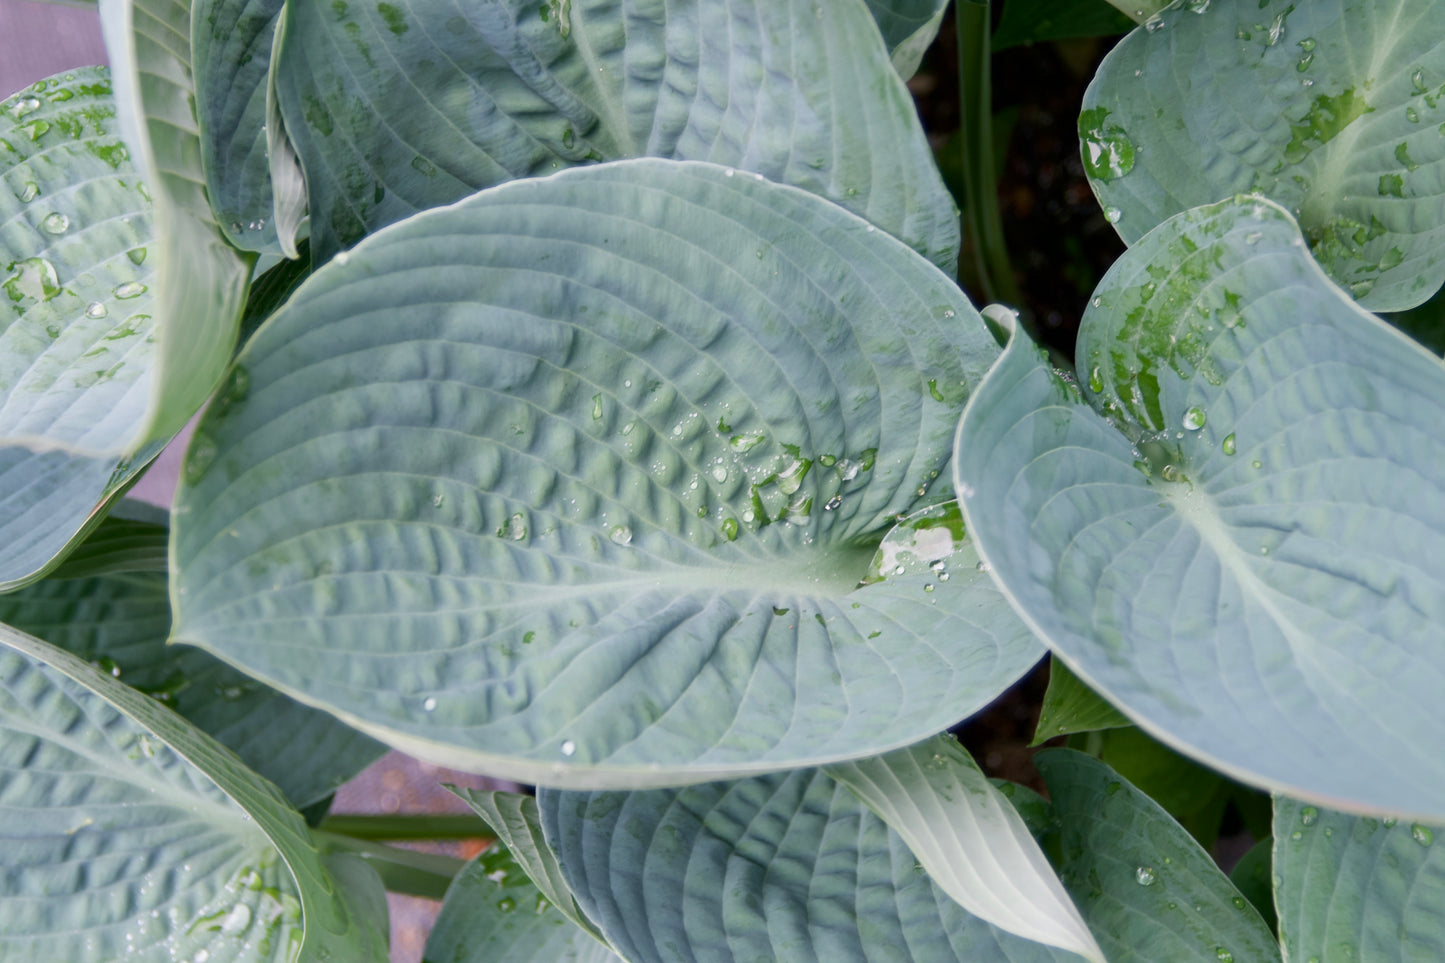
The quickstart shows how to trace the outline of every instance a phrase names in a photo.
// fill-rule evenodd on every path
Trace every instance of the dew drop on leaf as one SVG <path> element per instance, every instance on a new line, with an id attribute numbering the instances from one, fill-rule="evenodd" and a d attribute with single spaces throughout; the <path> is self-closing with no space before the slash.
<path id="1" fill-rule="evenodd" d="M 1149 886 L 1155 883 L 1157 877 L 1153 868 L 1145 866 L 1141 866 L 1136 869 L 1135 878 L 1139 885 L 1144 886 Z"/>
<path id="2" fill-rule="evenodd" d="M 1417 823 L 1412 825 L 1411 830 L 1411 836 L 1417 843 L 1423 847 L 1429 847 L 1433 842 L 1433 831 L 1428 827 Z"/>
<path id="3" fill-rule="evenodd" d="M 1233 456 L 1236 452 L 1236 435 L 1232 432 L 1223 439 L 1221 445 L 1221 449 L 1225 455 Z"/>
<path id="4" fill-rule="evenodd" d="M 69 227 L 69 220 L 67 216 L 62 213 L 56 212 L 52 212 L 43 219 L 41 223 L 42 229 L 46 232 L 53 235 L 59 235 L 65 233 Z"/>
<path id="5" fill-rule="evenodd" d="M 1182 424 L 1185 429 L 1192 431 L 1200 430 L 1206 423 L 1207 417 L 1203 407 L 1195 406 L 1190 408 L 1185 412 L 1182 420 Z"/>

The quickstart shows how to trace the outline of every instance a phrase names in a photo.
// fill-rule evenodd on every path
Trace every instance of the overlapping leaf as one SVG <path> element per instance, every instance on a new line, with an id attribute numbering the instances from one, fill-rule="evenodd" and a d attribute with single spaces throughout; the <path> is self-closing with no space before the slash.
<path id="1" fill-rule="evenodd" d="M 1174 213 L 1246 192 L 1262 193 L 1294 212 L 1325 271 L 1373 311 L 1398 311 L 1422 303 L 1445 282 L 1445 34 L 1439 29 L 1445 10 L 1441 0 L 1192 0 L 1161 13 L 1148 30 L 1136 30 L 1109 54 L 1087 92 L 1079 124 L 1085 163 L 1096 193 L 1122 237 L 1130 244 Z"/>
<path id="2" fill-rule="evenodd" d="M 1062 834 L 1060 875 L 1112 963 L 1279 963 L 1279 946 L 1253 906 L 1239 893 L 1204 850 L 1154 802 L 1092 757 L 1074 751 L 1057 749 L 1040 752 L 1034 759 L 1046 780 Z"/>
<path id="3" fill-rule="evenodd" d="M 1403 820 L 1352 816 L 1283 797 L 1275 797 L 1274 870 L 1282 936 L 1289 960 L 1348 959 L 1419 963 L 1445 958 L 1445 827 Z"/>
<path id="4" fill-rule="evenodd" d="M 664 4 L 630 0 L 509 0 L 473 8 L 431 0 L 403 0 L 376 4 L 340 1 L 294 5 L 278 55 L 277 91 L 286 127 L 306 171 L 314 255 L 322 261 L 380 226 L 513 178 L 536 176 L 591 161 L 653 156 L 727 164 L 827 196 L 904 240 L 951 273 L 958 254 L 958 221 L 905 87 L 889 67 L 889 54 L 862 0 L 830 0 L 825 9 L 811 0 L 685 0 Z"/>
<path id="5" fill-rule="evenodd" d="M 955 478 L 979 551 L 1022 613 L 1082 678 L 1149 731 L 1178 749 L 1254 784 L 1359 808 L 1442 815 L 1445 759 L 1433 748 L 1445 740 L 1445 670 L 1438 643 L 1445 593 L 1435 560 L 1445 556 L 1445 370 L 1438 359 L 1355 305 L 1319 271 L 1289 214 L 1270 202 L 1246 198 L 1181 214 L 1135 245 L 1104 279 L 1080 332 L 1079 356 L 1087 400 L 1052 372 L 1033 346 L 1017 338 L 971 401 L 960 426 Z"/>
<path id="6" fill-rule="evenodd" d="M 148 697 L 127 688 L 95 668 L 8 627 L 0 627 L 0 712 L 6 843 L 0 862 L 0 955 L 14 959 L 66 961 L 212 959 L 244 963 L 306 959 L 386 960 L 385 916 L 375 917 L 380 885 L 365 867 L 328 866 L 308 842 L 304 824 L 274 788 L 241 766 L 229 753 Z"/>
<path id="7" fill-rule="evenodd" d="M 899 516 L 940 505 L 955 413 L 998 349 L 955 285 L 898 241 L 817 196 L 711 165 L 639 159 L 501 187 L 387 230 L 311 278 L 243 351 L 230 387 L 209 411 L 191 447 L 175 517 L 177 640 L 190 641 L 416 755 L 539 782 L 596 785 L 682 782 L 860 756 L 922 739 L 985 703 L 1038 658 L 1039 647 L 979 572 L 954 508 L 913 517 L 865 587 L 875 549 Z"/>
<path id="8" fill-rule="evenodd" d="M 299 809 L 324 798 L 381 754 L 383 747 L 325 714 L 301 705 L 241 673 L 205 652 L 186 646 L 166 646 L 171 621 L 166 571 L 160 570 L 115 572 L 85 577 L 47 579 L 0 598 L 0 620 L 42 638 L 112 673 L 125 683 L 160 700 L 236 753 L 245 763 L 278 785 Z"/>
<path id="9" fill-rule="evenodd" d="M 98 507 L 122 488 L 146 459 L 122 460 L 147 418 L 154 344 L 150 287 L 153 261 L 148 258 L 152 206 L 118 134 L 108 72 L 103 68 L 85 68 L 40 81 L 0 104 L 0 372 L 0 481 L 6 496 L 0 503 L 0 588 L 12 588 L 38 576 L 98 518 Z"/>
<path id="10" fill-rule="evenodd" d="M 206 187 L 220 229 L 231 243 L 246 251 L 280 252 L 274 218 L 267 131 L 267 97 L 272 41 L 284 0 L 195 0 L 192 8 L 196 102 Z"/>
<path id="11" fill-rule="evenodd" d="M 166 440 L 179 431 L 218 385 L 234 347 L 254 258 L 230 246 L 211 209 L 202 162 L 203 149 L 195 109 L 196 89 L 192 74 L 191 0 L 100 0 L 102 23 L 112 70 L 120 129 L 154 197 L 154 242 L 149 249 L 155 275 L 150 284 L 157 327 L 150 405 L 141 441 Z"/>
<path id="12" fill-rule="evenodd" d="M 755 960 L 902 961 L 918 963 L 1007 960 L 1017 963 L 1078 963 L 1080 956 L 1019 938 L 969 915 L 929 878 L 903 840 L 846 788 L 818 770 L 803 770 L 728 783 L 710 783 L 680 790 L 625 793 L 540 792 L 538 799 L 546 835 L 579 902 L 621 954 L 630 961 L 751 961 Z"/>
<path id="13" fill-rule="evenodd" d="M 968 754 L 951 736 L 945 733 L 907 749 L 826 768 L 827 775 L 846 786 L 906 842 L 936 885 L 972 914 L 1009 933 L 1076 953 L 1088 960 L 1103 961 L 1102 952 L 1024 822 L 1003 794 L 992 786 Z"/>
<path id="14" fill-rule="evenodd" d="M 892 57 L 892 61 L 899 75 L 906 80 L 915 74 L 925 53 L 936 37 L 948 7 L 948 0 L 865 0 L 877 23 Z"/>
<path id="15" fill-rule="evenodd" d="M 1041 705 L 1039 718 L 1031 745 L 1036 746 L 1050 739 L 1063 735 L 1129 726 L 1131 721 L 1079 679 L 1062 660 L 1055 659 L 1050 662 L 1049 683 Z"/>

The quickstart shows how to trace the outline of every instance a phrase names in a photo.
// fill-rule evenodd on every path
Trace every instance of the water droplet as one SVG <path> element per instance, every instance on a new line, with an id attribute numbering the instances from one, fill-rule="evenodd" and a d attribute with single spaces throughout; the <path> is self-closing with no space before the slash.
<path id="1" fill-rule="evenodd" d="M 1236 438 L 1235 434 L 1231 432 L 1223 440 L 1221 444 L 1221 449 L 1225 455 L 1233 456 L 1236 452 Z"/>
<path id="2" fill-rule="evenodd" d="M 1201 430 L 1206 423 L 1207 418 L 1206 413 L 1202 407 L 1195 406 L 1190 408 L 1185 412 L 1182 420 L 1182 424 L 1185 429 L 1192 431 Z"/>
<path id="3" fill-rule="evenodd" d="M 249 927 L 251 920 L 251 910 L 245 903 L 239 903 L 234 905 L 221 923 L 221 933 L 230 936 L 234 936 L 244 931 Z"/>
<path id="4" fill-rule="evenodd" d="M 515 900 L 511 897 L 505 897 L 495 904 L 499 910 L 505 913 L 513 911 L 516 906 Z"/>
<path id="5" fill-rule="evenodd" d="M 1121 127 L 1106 123 L 1109 112 L 1106 108 L 1095 108 L 1082 113 L 1079 120 L 1079 130 L 1083 149 L 1082 156 L 1088 174 L 1097 180 L 1110 181 L 1128 174 L 1135 165 L 1137 151 L 1135 146 Z"/>
<path id="6" fill-rule="evenodd" d="M 1302 809 L 1300 817 L 1301 824 L 1305 826 L 1313 825 L 1317 821 L 1318 815 L 1317 807 L 1307 806 Z"/>
<path id="7" fill-rule="evenodd" d="M 1223 947 L 1217 947 L 1216 952 L 1216 959 L 1222 963 L 1233 963 L 1234 958 L 1232 952 Z"/>
<path id="8" fill-rule="evenodd" d="M 991 572 L 991 565 L 987 561 L 981 560 L 976 565 L 976 570 L 983 573 Z"/>
<path id="9" fill-rule="evenodd" d="M 422 707 L 424 711 L 431 712 L 435 710 L 437 706 L 437 700 L 433 697 L 427 697 L 424 701 Z"/>
<path id="10" fill-rule="evenodd" d="M 824 511 L 831 511 L 839 507 L 842 503 L 842 498 L 841 494 L 836 493 L 824 504 Z"/>
<path id="11" fill-rule="evenodd" d="M 1147 33 L 1154 33 L 1166 26 L 1165 22 L 1161 16 L 1154 14 L 1145 21 L 1144 26 Z"/>
<path id="12" fill-rule="evenodd" d="M 711 471 L 712 477 L 719 483 L 726 481 L 729 476 L 729 472 L 724 465 L 718 464 Z"/>
<path id="13" fill-rule="evenodd" d="M 1428 93 L 1428 88 L 1425 84 L 1424 79 L 1424 72 L 1423 68 L 1417 68 L 1413 73 L 1411 78 L 1414 92 L 1416 95 Z"/>
<path id="14" fill-rule="evenodd" d="M 1407 107 L 1405 112 L 1407 121 L 1410 123 L 1419 123 L 1420 120 L 1418 111 L 1413 107 Z"/>
<path id="15" fill-rule="evenodd" d="M 565 740 L 561 745 L 561 751 L 563 755 L 569 757 L 575 754 L 576 750 L 576 744 L 571 740 Z"/>
<path id="16" fill-rule="evenodd" d="M 1187 480 L 1184 474 L 1176 465 L 1169 464 L 1164 466 L 1160 473 L 1161 478 L 1168 482 L 1175 483 Z"/>
<path id="17" fill-rule="evenodd" d="M 1396 817 L 1384 817 L 1381 822 L 1386 829 L 1392 828 L 1396 825 L 1398 821 Z"/>
<path id="18" fill-rule="evenodd" d="M 1262 462 L 1259 460 L 1254 460 L 1252 463 L 1252 467 L 1255 469 L 1262 469 Z"/>
<path id="19" fill-rule="evenodd" d="M 1307 37 L 1298 42 L 1297 46 L 1304 52 L 1310 52 L 1314 50 L 1316 45 L 1316 40 L 1311 37 Z"/>
<path id="20" fill-rule="evenodd" d="M 68 230 L 70 222 L 67 216 L 62 213 L 56 212 L 52 212 L 42 220 L 41 225 L 42 229 L 46 232 L 53 235 L 59 235 L 64 233 Z"/>
<path id="21" fill-rule="evenodd" d="M 12 116 L 17 119 L 21 118 L 39 109 L 41 103 L 39 99 L 32 97 L 27 97 L 19 100 L 11 109 Z"/>
<path id="22" fill-rule="evenodd" d="M 1235 908 L 1241 911 L 1245 911 L 1248 905 L 1246 901 L 1243 897 L 1235 896 L 1231 901 Z"/>
<path id="23" fill-rule="evenodd" d="M 30 203 L 38 197 L 40 192 L 37 184 L 33 182 L 26 182 L 20 193 L 16 195 L 18 200 L 23 203 Z"/>
<path id="24" fill-rule="evenodd" d="M 610 539 L 613 543 L 624 546 L 630 544 L 632 540 L 633 534 L 630 528 L 625 525 L 617 525 L 612 528 L 610 532 Z"/>
<path id="25" fill-rule="evenodd" d="M 1107 222 L 1111 224 L 1118 224 L 1122 217 L 1122 212 L 1119 208 L 1112 206 L 1104 208 L 1104 217 Z"/>
<path id="26" fill-rule="evenodd" d="M 526 518 L 523 513 L 518 512 L 511 515 L 499 529 L 496 535 L 509 540 L 520 541 L 527 537 L 528 531 Z"/>
<path id="27" fill-rule="evenodd" d="M 439 508 L 443 505 L 445 498 L 443 493 L 436 493 L 431 500 L 434 507 Z"/>
<path id="28" fill-rule="evenodd" d="M 925 583 L 924 590 L 926 593 L 930 593 L 934 591 L 934 586 L 930 583 Z"/>
<path id="29" fill-rule="evenodd" d="M 138 265 L 142 264 L 146 260 L 147 249 L 143 247 L 127 251 L 127 257 L 133 264 Z"/>
<path id="30" fill-rule="evenodd" d="M 41 258 L 28 258 L 10 265 L 10 270 L 16 272 L 0 285 L 11 301 L 19 301 L 28 298 L 38 301 L 49 301 L 60 293 L 60 282 L 54 265 L 48 260 Z"/>
<path id="31" fill-rule="evenodd" d="M 1154 884 L 1157 878 L 1156 874 L 1152 867 L 1141 866 L 1136 869 L 1135 877 L 1139 885 L 1146 886 Z"/>
<path id="32" fill-rule="evenodd" d="M 85 317 L 92 319 L 100 319 L 106 317 L 108 313 L 108 309 L 104 303 L 97 301 L 89 304 L 85 311 Z"/>
<path id="33" fill-rule="evenodd" d="M 592 402 L 593 402 L 591 414 L 594 421 L 600 421 L 603 416 L 602 396 L 600 392 L 592 396 Z"/>
<path id="34" fill-rule="evenodd" d="M 129 281 L 117 286 L 114 290 L 115 297 L 124 300 L 136 298 L 147 291 L 147 286 L 139 282 L 133 281 Z"/>
<path id="35" fill-rule="evenodd" d="M 1411 830 L 1411 836 L 1417 843 L 1423 847 L 1429 847 L 1433 842 L 1433 831 L 1428 827 L 1417 823 L 1412 825 Z"/>

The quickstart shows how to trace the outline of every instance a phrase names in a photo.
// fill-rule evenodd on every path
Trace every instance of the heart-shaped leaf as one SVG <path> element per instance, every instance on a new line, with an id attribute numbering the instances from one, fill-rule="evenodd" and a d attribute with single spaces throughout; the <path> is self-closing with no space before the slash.
<path id="1" fill-rule="evenodd" d="M 326 714 L 299 704 L 201 651 L 188 646 L 166 646 L 171 621 L 165 566 L 76 577 L 47 579 L 0 597 L 0 620 L 67 650 L 165 704 L 236 753 L 242 761 L 279 786 L 298 809 L 319 801 L 378 757 L 385 748 Z M 76 554 L 84 556 L 97 540 L 91 539 Z M 119 526 L 102 525 L 101 533 L 114 533 Z"/>
<path id="2" fill-rule="evenodd" d="M 994 788 L 954 737 L 946 734 L 889 754 L 827 767 L 828 776 L 848 787 L 906 843 L 936 884 L 972 914 L 1009 933 L 1076 953 L 1088 960 L 1102 961 L 1104 956 L 1021 817 L 1001 792 Z"/>
<path id="3" fill-rule="evenodd" d="M 1354 959 L 1396 963 L 1445 959 L 1445 827 L 1403 820 L 1352 816 L 1279 796 L 1275 797 L 1274 868 L 1282 938 L 1289 959 Z"/>
<path id="4" fill-rule="evenodd" d="M 221 959 L 244 963 L 305 959 L 386 960 L 385 916 L 374 916 L 380 884 L 366 867 L 336 865 L 338 879 L 309 842 L 303 821 L 271 785 L 244 768 L 233 756 L 168 710 L 78 659 L 5 626 L 0 626 L 0 728 L 3 732 L 5 872 L 0 874 L 0 926 L 7 956 L 26 960 Z"/>
<path id="5" fill-rule="evenodd" d="M 314 256 L 321 262 L 378 227 L 514 178 L 529 177 L 592 161 L 654 156 L 728 164 L 827 196 L 904 240 L 952 274 L 960 244 L 955 208 L 935 168 L 910 95 L 889 67 L 889 54 L 863 0 L 830 0 L 825 11 L 812 0 L 680 0 L 663 4 L 635 0 L 508 0 L 472 7 L 434 0 L 403 0 L 376 4 L 342 1 L 293 5 L 278 57 L 277 90 L 286 126 L 307 174 Z"/>
<path id="6" fill-rule="evenodd" d="M 1159 739 L 1247 782 L 1338 805 L 1445 816 L 1445 758 L 1434 748 L 1445 741 L 1445 668 L 1438 643 L 1445 593 L 1437 563 L 1445 551 L 1445 368 L 1438 359 L 1351 302 L 1318 268 L 1289 214 L 1270 202 L 1246 198 L 1180 214 L 1140 241 L 1109 271 L 1083 321 L 1078 347 L 1085 394 L 1053 373 L 1035 347 L 1018 337 L 972 399 L 960 425 L 955 479 L 980 552 L 1018 608 L 1080 677 Z"/>
<path id="7" fill-rule="evenodd" d="M 141 434 L 142 441 L 168 439 L 182 428 L 222 379 L 234 347 L 254 258 L 230 246 L 211 209 L 202 162 L 204 150 L 198 130 L 192 64 L 191 0 L 100 0 L 102 26 L 111 63 L 121 131 L 154 199 L 154 242 L 149 249 L 154 262 L 152 314 L 158 319 L 149 412 Z"/>
<path id="8" fill-rule="evenodd" d="M 152 453 L 123 461 L 147 418 L 155 337 L 150 294 L 154 261 L 147 258 L 152 205 L 118 135 L 108 70 L 84 68 L 40 81 L 0 104 L 0 231 L 0 403 L 0 480 L 7 495 L 0 510 L 0 590 L 16 587 L 41 576 L 102 516 L 100 505 L 117 496 Z"/>
<path id="9" fill-rule="evenodd" d="M 1004 959 L 1018 963 L 1080 963 L 1077 955 L 1022 939 L 968 914 L 928 877 L 905 842 L 848 789 L 818 770 L 803 770 L 728 783 L 711 783 L 678 790 L 623 793 L 539 792 L 538 801 L 545 830 L 576 898 L 622 956 L 634 963 L 676 961 L 830 960 L 861 961 L 881 958 L 912 963 L 956 963 Z"/>
<path id="10" fill-rule="evenodd" d="M 978 571 L 956 509 L 939 508 L 956 412 L 998 348 L 957 287 L 903 244 L 817 196 L 712 165 L 638 159 L 500 187 L 385 231 L 312 277 L 245 348 L 228 392 L 210 408 L 192 444 L 176 509 L 176 634 L 418 756 L 534 782 L 577 785 L 669 784 L 851 758 L 921 740 L 983 705 L 1037 660 L 1040 647 Z M 918 512 L 887 547 L 888 572 L 869 576 L 871 558 L 898 517 Z"/>
<path id="11" fill-rule="evenodd" d="M 1294 212 L 1325 271 L 1371 310 L 1403 310 L 1425 301 L 1445 280 L 1445 37 L 1445 2 L 1437 0 L 1192 0 L 1164 12 L 1145 29 L 1131 33 L 1108 55 L 1086 94 L 1079 124 L 1086 168 L 1100 202 L 1126 242 L 1132 243 L 1173 214 L 1240 193 L 1262 193 Z"/>
<path id="12" fill-rule="evenodd" d="M 1062 831 L 1060 875 L 1112 963 L 1263 963 L 1280 961 L 1279 946 L 1253 906 L 1239 893 L 1210 857 L 1161 807 L 1094 758 L 1072 750 L 1050 749 L 1033 757 L 1048 786 L 1055 816 Z"/>
<path id="13" fill-rule="evenodd" d="M 424 960 L 439 963 L 621 963 L 621 959 L 604 944 L 568 921 L 549 897 L 537 888 L 504 842 L 499 840 L 466 866 L 449 887 L 440 913 L 427 939 Z"/>

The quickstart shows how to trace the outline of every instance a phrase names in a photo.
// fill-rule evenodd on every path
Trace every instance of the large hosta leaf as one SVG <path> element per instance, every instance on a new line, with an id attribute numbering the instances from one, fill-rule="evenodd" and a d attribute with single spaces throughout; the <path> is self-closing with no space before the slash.
<path id="1" fill-rule="evenodd" d="M 918 741 L 985 703 L 1038 657 L 1039 646 L 978 571 L 955 510 L 943 508 L 952 421 L 998 348 L 955 285 L 898 241 L 817 196 L 711 165 L 639 159 L 501 187 L 385 231 L 312 277 L 246 347 L 224 400 L 212 405 L 192 445 L 175 516 L 177 639 L 205 646 L 252 673 L 421 757 L 538 782 L 590 786 L 680 782 L 850 758 Z M 929 509 L 908 522 L 869 576 L 878 542 L 902 514 Z"/>
<path id="2" fill-rule="evenodd" d="M 1282 936 L 1289 960 L 1352 959 L 1397 963 L 1428 963 L 1445 958 L 1445 827 L 1397 820 L 1348 815 L 1283 797 L 1275 797 L 1274 870 Z"/>
<path id="3" fill-rule="evenodd" d="M 191 0 L 101 0 L 102 23 L 112 67 L 121 129 L 153 195 L 155 243 L 149 248 L 155 271 L 151 285 L 157 337 L 150 406 L 142 440 L 167 439 L 181 429 L 219 383 L 234 347 L 254 258 L 231 247 L 215 219 L 208 196 L 195 108 L 196 90 L 192 75 Z"/>
<path id="4" fill-rule="evenodd" d="M 385 916 L 375 916 L 381 886 L 367 867 L 328 865 L 310 844 L 301 818 L 271 786 L 173 713 L 76 658 L 0 625 L 0 829 L 6 840 L 0 859 L 0 952 L 6 959 L 80 962 L 117 960 L 162 961 L 207 959 L 244 963 L 304 959 L 386 960 Z"/>
<path id="5" fill-rule="evenodd" d="M 424 960 L 428 963 L 621 963 L 621 959 L 605 945 L 569 921 L 531 880 L 504 843 L 497 841 L 464 868 L 448 889 L 443 907 L 427 940 Z"/>
<path id="6" fill-rule="evenodd" d="M 1024 822 L 1003 793 L 993 787 L 968 754 L 951 735 L 942 734 L 914 746 L 862 760 L 827 767 L 828 775 L 848 787 L 906 842 L 935 883 L 973 915 L 1008 932 L 1101 962 L 1105 957 Z"/>
<path id="7" fill-rule="evenodd" d="M 960 426 L 955 479 L 980 552 L 1022 613 L 1081 678 L 1160 740 L 1246 781 L 1340 806 L 1445 816 L 1444 671 L 1439 639 L 1445 596 L 1438 560 L 1445 557 L 1445 366 L 1418 345 L 1358 307 L 1320 272 L 1287 212 L 1267 201 L 1243 199 L 1181 214 L 1141 241 L 1107 274 L 1081 327 L 1078 351 L 1088 404 L 1019 336 L 971 401 Z"/>
<path id="8" fill-rule="evenodd" d="M 37 578 L 99 517 L 98 506 L 117 493 L 145 463 L 145 457 L 123 461 L 147 415 L 154 333 L 149 287 L 153 262 L 147 258 L 152 207 L 118 133 L 108 70 L 85 68 L 42 80 L 0 104 L 0 388 L 0 545 L 0 590 Z"/>
<path id="9" fill-rule="evenodd" d="M 1175 5 L 1144 30 L 1135 30 L 1107 56 L 1086 95 L 1079 125 L 1086 165 L 1096 193 L 1122 237 L 1130 244 L 1174 213 L 1244 192 L 1261 192 L 1294 212 L 1325 270 L 1371 310 L 1401 310 L 1423 302 L 1445 281 L 1445 36 L 1445 1 L 1425 0 L 1206 0 Z"/>
<path id="10" fill-rule="evenodd" d="M 196 648 L 165 645 L 171 623 L 166 573 L 162 570 L 111 573 L 89 577 L 47 579 L 0 598 L 0 620 L 44 639 L 102 667 L 136 689 L 151 694 L 236 753 L 241 760 L 278 785 L 298 809 L 319 801 L 379 756 L 385 748 L 322 712 L 299 704 Z"/>
<path id="11" fill-rule="evenodd" d="M 1077 955 L 1019 938 L 968 914 L 929 878 L 903 840 L 850 791 L 818 770 L 803 770 L 728 783 L 709 783 L 680 790 L 625 793 L 540 792 L 539 801 L 545 832 L 580 903 L 622 955 L 634 963 L 690 961 L 823 960 L 831 962 L 945 963 L 1004 960 L 1014 963 L 1081 963 Z"/>
<path id="12" fill-rule="evenodd" d="M 1034 757 L 1051 793 L 1054 814 L 1061 829 L 1061 877 L 1113 963 L 1280 963 L 1279 946 L 1259 915 L 1201 847 L 1152 800 L 1094 758 L 1069 750 L 1045 750 Z"/>
<path id="13" fill-rule="evenodd" d="M 287 128 L 304 166 L 311 205 L 313 252 L 322 261 L 375 228 L 507 180 L 598 160 L 653 156 L 727 164 L 825 195 L 902 238 L 951 273 L 957 256 L 958 228 L 954 207 L 935 168 L 908 92 L 889 66 L 889 54 L 862 0 L 828 0 L 826 11 L 813 0 L 508 0 L 475 6 L 428 0 L 376 4 L 340 1 L 294 5 L 278 58 L 277 89 Z"/>
<path id="14" fill-rule="evenodd" d="M 272 40 L 284 0 L 193 0 L 194 74 L 197 112 L 208 194 L 220 227 L 229 241 L 243 250 L 279 252 L 273 204 L 267 141 L 267 96 Z"/>

